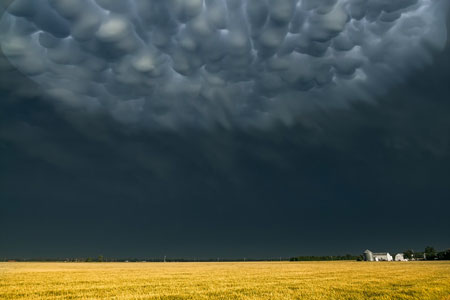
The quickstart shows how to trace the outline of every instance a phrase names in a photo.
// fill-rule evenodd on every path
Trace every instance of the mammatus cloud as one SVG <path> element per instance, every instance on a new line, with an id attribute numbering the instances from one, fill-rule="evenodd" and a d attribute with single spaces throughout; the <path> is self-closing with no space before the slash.
<path id="1" fill-rule="evenodd" d="M 0 22 L 0 42 L 2 51 L 15 67 L 41 85 L 48 95 L 57 103 L 95 113 L 106 113 L 125 123 L 137 123 L 152 127 L 209 126 L 214 125 L 244 127 L 251 126 L 264 127 L 280 121 L 289 124 L 320 107 L 344 107 L 349 100 L 368 99 L 372 93 L 381 91 L 401 80 L 415 69 L 431 62 L 432 52 L 443 48 L 447 38 L 445 22 L 448 0 L 442 0 L 144 0 L 17 0 L 12 2 Z"/>

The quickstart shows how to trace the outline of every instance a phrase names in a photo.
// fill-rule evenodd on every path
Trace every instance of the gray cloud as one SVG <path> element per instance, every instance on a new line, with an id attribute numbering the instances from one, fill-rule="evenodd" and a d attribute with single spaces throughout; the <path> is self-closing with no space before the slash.
<path id="1" fill-rule="evenodd" d="M 204 127 L 209 128 L 215 124 L 225 127 L 266 127 L 278 122 L 291 124 L 303 119 L 311 112 L 324 108 L 344 107 L 352 100 L 370 100 L 370 95 L 381 92 L 402 80 L 412 71 L 432 62 L 432 52 L 443 49 L 447 39 L 445 21 L 448 1 L 440 0 L 299 0 L 172 0 L 168 1 L 130 0 L 17 0 L 12 2 L 0 22 L 0 42 L 3 53 L 15 67 L 38 83 L 59 107 L 83 110 L 88 114 L 105 113 L 124 123 L 136 123 L 155 128 Z"/>
<path id="2" fill-rule="evenodd" d="M 434 57 L 434 64 L 421 70 L 413 70 L 410 77 L 403 71 L 394 76 L 384 73 L 387 82 L 374 85 L 379 89 L 391 80 L 407 79 L 371 102 L 356 101 L 347 107 L 327 110 L 319 109 L 307 116 L 298 111 L 291 114 L 302 118 L 302 124 L 250 130 L 216 128 L 212 130 L 142 130 L 142 124 L 156 124 L 148 120 L 137 119 L 138 124 L 125 126 L 113 120 L 107 109 L 91 114 L 82 106 L 61 105 L 54 109 L 53 102 L 40 95 L 38 85 L 25 77 L 0 56 L 0 225 L 4 229 L 1 234 L 0 257 L 92 256 L 101 253 L 106 256 L 235 257 L 264 257 L 306 254 L 359 253 L 364 245 L 401 251 L 407 248 L 422 249 L 426 244 L 441 249 L 448 248 L 449 209 L 450 153 L 450 88 L 448 84 L 450 73 L 450 47 L 447 41 L 447 51 Z M 403 228 L 407 223 L 410 230 L 400 238 L 392 228 Z M 381 213 L 372 207 L 386 205 L 390 207 Z M 158 105 L 161 114 L 169 109 Z"/>

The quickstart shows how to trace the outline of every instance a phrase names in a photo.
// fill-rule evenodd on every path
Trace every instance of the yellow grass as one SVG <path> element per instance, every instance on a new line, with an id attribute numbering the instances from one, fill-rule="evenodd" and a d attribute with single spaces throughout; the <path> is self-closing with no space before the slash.
<path id="1" fill-rule="evenodd" d="M 330 299 L 334 300 L 347 299 L 416 299 L 425 300 L 429 299 L 450 300 L 450 262 L 376 262 L 372 263 L 360 262 L 283 262 L 277 263 L 247 262 L 245 263 L 0 263 L 0 299 L 284 299 Z"/>

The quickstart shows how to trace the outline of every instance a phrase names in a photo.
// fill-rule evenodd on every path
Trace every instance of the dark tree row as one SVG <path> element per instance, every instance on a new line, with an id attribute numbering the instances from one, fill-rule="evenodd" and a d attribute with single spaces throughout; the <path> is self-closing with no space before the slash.
<path id="1" fill-rule="evenodd" d="M 347 255 L 339 256 L 303 256 L 293 257 L 289 260 L 292 261 L 331 261 L 350 260 L 360 260 L 362 256 L 357 256 L 349 254 L 345 254 Z"/>
<path id="2" fill-rule="evenodd" d="M 404 257 L 408 259 L 416 259 L 435 260 L 450 260 L 450 249 L 449 249 L 442 251 L 436 251 L 434 247 L 428 246 L 427 246 L 423 252 L 414 252 L 414 251 L 409 249 L 409 250 L 404 251 Z"/>

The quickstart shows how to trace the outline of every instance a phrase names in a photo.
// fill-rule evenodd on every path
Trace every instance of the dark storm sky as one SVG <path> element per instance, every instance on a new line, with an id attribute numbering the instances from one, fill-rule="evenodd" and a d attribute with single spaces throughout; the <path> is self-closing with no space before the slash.
<path id="1" fill-rule="evenodd" d="M 216 128 L 211 130 L 198 129 L 152 130 L 122 124 L 105 114 L 91 115 L 56 107 L 43 96 L 38 85 L 19 73 L 2 58 L 0 72 L 0 257 L 75 257 L 103 255 L 109 257 L 218 257 L 229 258 L 360 253 L 366 249 L 396 251 L 412 248 L 419 250 L 430 244 L 441 250 L 450 247 L 450 87 L 450 47 L 442 53 L 436 53 L 433 64 L 415 71 L 406 80 L 372 102 L 354 102 L 351 107 L 315 112 L 314 121 L 306 124 L 279 125 L 263 129 Z"/>

